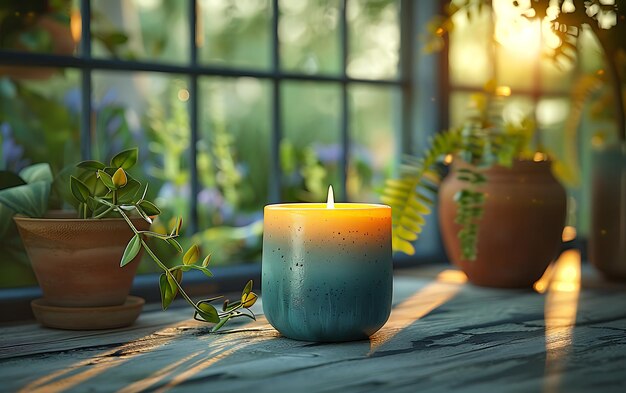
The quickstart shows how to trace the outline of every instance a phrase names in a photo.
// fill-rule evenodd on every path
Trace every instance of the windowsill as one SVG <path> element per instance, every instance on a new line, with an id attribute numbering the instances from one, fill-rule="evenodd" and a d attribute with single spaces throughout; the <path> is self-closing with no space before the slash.
<path id="1" fill-rule="evenodd" d="M 193 270 L 185 273 L 184 278 L 184 286 L 187 293 L 193 298 L 201 299 L 219 294 L 237 292 L 242 290 L 248 280 L 253 280 L 256 289 L 260 286 L 261 270 L 261 262 L 256 263 L 243 263 L 230 266 L 220 266 L 211 268 L 213 278 L 208 278 L 201 272 Z M 32 300 L 42 297 L 42 293 L 40 287 L 24 287 L 20 288 L 0 289 L 0 308 L 6 312 L 0 313 L 0 324 L 18 321 L 34 320 L 30 304 Z M 146 300 L 146 304 L 160 304 L 159 273 L 137 275 L 134 280 L 130 295 L 141 297 Z M 417 265 L 433 264 L 433 261 L 439 261 L 445 259 L 441 253 L 422 257 L 409 257 L 401 255 L 394 257 L 394 268 L 404 269 L 413 267 Z"/>
<path id="2" fill-rule="evenodd" d="M 264 319 L 260 303 L 253 306 L 259 320 L 230 325 L 224 333 L 210 334 L 208 325 L 190 319 L 189 307 L 179 307 L 163 312 L 155 305 L 148 305 L 134 326 L 115 330 L 76 332 L 42 328 L 33 323 L 0 327 L 0 358 L 3 364 L 0 373 L 7 390 L 30 390 L 55 386 L 86 390 L 95 389 L 135 391 L 177 387 L 198 390 L 279 391 L 376 390 L 389 392 L 413 390 L 444 391 L 461 387 L 478 391 L 590 391 L 598 387 L 618 389 L 623 382 L 623 365 L 626 360 L 626 342 L 624 338 L 626 319 L 622 309 L 626 285 L 605 283 L 589 265 L 583 265 L 580 289 L 555 285 L 542 295 L 531 291 L 481 288 L 465 283 L 464 276 L 445 265 L 433 265 L 397 271 L 394 284 L 394 307 L 388 323 L 369 340 L 335 344 L 315 344 L 282 338 Z"/>
<path id="3" fill-rule="evenodd" d="M 248 280 L 252 279 L 257 285 L 260 281 L 261 269 L 260 263 L 248 263 L 229 266 L 212 267 L 213 278 L 209 278 L 197 270 L 185 273 L 184 280 L 185 290 L 190 296 L 199 298 L 219 293 L 227 293 L 239 291 L 243 288 Z M 5 289 L 0 290 L 0 307 L 6 312 L 0 313 L 0 323 L 15 321 L 32 320 L 34 319 L 29 302 L 42 296 L 41 289 L 37 287 L 27 287 L 23 288 Z M 153 303 L 160 304 L 159 274 L 142 274 L 135 277 L 130 294 L 144 298 L 147 304 Z"/>

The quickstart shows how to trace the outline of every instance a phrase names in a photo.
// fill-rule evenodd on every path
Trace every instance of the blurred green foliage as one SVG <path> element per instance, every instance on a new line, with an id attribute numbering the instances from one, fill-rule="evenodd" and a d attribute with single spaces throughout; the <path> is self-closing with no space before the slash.
<path id="1" fill-rule="evenodd" d="M 199 139 L 196 145 L 199 187 L 199 227 L 197 233 L 184 233 L 180 240 L 183 247 L 188 248 L 193 240 L 201 245 L 203 254 L 213 253 L 212 265 L 257 261 L 260 257 L 262 228 L 262 208 L 268 201 L 270 179 L 271 99 L 272 83 L 263 79 L 214 77 L 199 77 Z M 152 228 L 158 232 L 170 227 L 178 214 L 189 220 L 191 143 L 188 81 L 185 76 L 95 71 L 93 75 L 95 93 L 92 105 L 92 154 L 95 159 L 108 162 L 115 152 L 134 146 L 140 146 L 138 173 L 149 183 L 148 198 L 155 201 L 163 211 Z M 67 69 L 55 71 L 38 80 L 0 76 L 0 169 L 18 170 L 31 163 L 49 162 L 54 173 L 63 175 L 65 166 L 80 160 L 80 72 Z M 319 201 L 325 199 L 328 185 L 338 186 L 340 166 L 340 84 L 293 83 L 281 85 L 284 139 L 280 143 L 280 164 L 283 173 L 281 199 L 285 201 Z M 150 1 L 112 1 L 92 3 L 93 55 L 99 57 L 187 64 L 188 58 L 188 31 L 186 2 Z M 266 69 L 270 66 L 271 44 L 271 13 L 269 0 L 231 1 L 200 0 L 200 33 L 197 39 L 200 61 L 209 65 Z M 285 69 L 308 73 L 340 73 L 338 17 L 340 1 L 281 2 L 281 60 Z M 392 89 L 386 87 L 355 96 L 357 110 L 351 116 L 351 123 L 368 131 L 360 133 L 354 130 L 349 177 L 356 191 L 350 197 L 360 199 L 360 190 L 367 190 L 369 200 L 374 183 L 387 176 L 394 156 L 390 152 L 376 153 L 377 143 L 368 143 L 370 135 L 393 139 L 397 102 L 390 98 Z M 356 1 L 349 20 L 365 32 L 371 22 L 378 29 L 398 30 L 397 21 L 398 2 L 391 0 Z M 354 36 L 351 45 L 364 51 L 375 38 Z M 19 280 L 10 263 L 2 263 L 9 280 Z M 384 74 L 394 77 L 396 64 L 390 64 Z M 169 250 L 153 245 L 166 261 Z M 152 271 L 151 264 L 143 264 L 140 271 Z M 56 206 L 60 206 L 59 198 L 53 196 Z M 370 158 L 377 155 L 379 164 Z"/>

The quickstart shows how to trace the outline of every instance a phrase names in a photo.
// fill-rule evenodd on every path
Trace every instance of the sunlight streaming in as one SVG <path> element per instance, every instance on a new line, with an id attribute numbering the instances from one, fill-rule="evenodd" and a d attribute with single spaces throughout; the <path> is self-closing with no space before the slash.
<path id="1" fill-rule="evenodd" d="M 523 53 L 527 56 L 537 57 L 541 51 L 541 45 L 542 39 L 540 25 L 539 21 L 536 21 L 525 18 L 521 18 L 519 9 L 513 5 L 510 1 L 501 1 L 493 1 L 494 10 L 497 16 L 494 35 L 497 42 L 506 47 L 511 48 L 523 49 Z"/>
<path id="2" fill-rule="evenodd" d="M 546 356 L 545 373 L 548 378 L 545 379 L 544 392 L 553 392 L 559 390 L 560 380 L 560 375 L 564 368 L 571 352 L 573 330 L 576 322 L 579 295 L 581 283 L 581 259 L 579 250 L 569 250 L 564 252 L 554 265 L 545 301 L 545 326 Z"/>
<path id="3" fill-rule="evenodd" d="M 186 382 L 195 375 L 233 354 L 249 346 L 258 344 L 265 341 L 276 338 L 273 335 L 269 336 L 255 336 L 255 338 L 242 341 L 241 337 L 234 337 L 227 335 L 223 335 L 209 343 L 212 349 L 203 358 L 203 359 L 188 367 L 183 371 L 178 370 L 177 374 L 172 378 L 168 384 L 154 392 L 162 393 L 167 391 L 182 383 Z M 255 323 L 255 326 L 265 325 L 269 325 L 266 318 L 260 315 Z"/>
<path id="4" fill-rule="evenodd" d="M 467 280 L 465 274 L 460 271 L 448 269 L 440 273 L 435 280 L 427 285 L 393 308 L 389 319 L 382 329 L 370 337 L 370 354 L 389 341 L 404 329 L 454 297 L 460 290 L 462 286 Z"/>
<path id="5" fill-rule="evenodd" d="M 167 344 L 176 336 L 172 331 L 182 324 L 180 322 L 168 326 L 150 335 L 135 340 L 128 343 L 104 352 L 98 354 L 92 358 L 85 359 L 73 365 L 38 379 L 30 383 L 19 391 L 21 393 L 55 393 L 64 391 L 73 388 L 81 383 L 99 375 L 107 370 L 127 362 L 138 356 Z M 128 355 L 121 356 L 117 355 L 124 352 L 128 352 Z M 157 335 L 159 339 L 150 340 Z M 95 359 L 99 360 L 95 364 Z"/>
<path id="6" fill-rule="evenodd" d="M 20 393 L 32 392 L 51 393 L 62 392 L 73 388 L 109 370 L 135 360 L 143 354 L 153 351 L 168 344 L 179 335 L 175 332 L 182 326 L 188 326 L 190 321 L 186 320 L 168 326 L 151 334 L 110 350 L 97 354 L 92 358 L 86 359 L 64 369 L 33 381 L 20 390 Z M 182 382 L 189 377 L 246 346 L 254 344 L 272 337 L 263 337 L 243 343 L 239 340 L 228 339 L 228 335 L 223 335 L 208 344 L 204 350 L 195 352 L 167 366 L 156 371 L 151 375 L 128 386 L 118 392 L 127 393 L 147 389 L 164 379 L 170 378 L 175 374 L 170 383 L 159 391 L 164 391 Z M 267 324 L 265 317 L 259 317 L 255 323 Z M 186 371 L 180 372 L 181 366 Z"/>

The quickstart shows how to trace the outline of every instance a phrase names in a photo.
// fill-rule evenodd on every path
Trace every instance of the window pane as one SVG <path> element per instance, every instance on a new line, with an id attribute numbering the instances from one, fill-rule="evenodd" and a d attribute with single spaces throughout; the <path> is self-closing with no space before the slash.
<path id="1" fill-rule="evenodd" d="M 450 70 L 450 81 L 452 85 L 464 86 L 482 88 L 487 81 L 491 78 L 492 66 L 489 56 L 492 40 L 490 39 L 491 33 L 491 19 L 488 8 L 479 14 L 472 14 L 472 18 L 470 22 L 466 15 L 458 14 L 453 17 L 454 29 L 450 34 L 449 66 Z"/>
<path id="2" fill-rule="evenodd" d="M 187 14 L 188 1 L 144 0 L 112 0 L 108 1 L 92 1 L 92 19 L 91 24 L 93 39 L 92 44 L 93 56 L 98 57 L 118 57 L 123 59 L 156 60 L 171 63 L 187 63 L 189 59 L 189 28 Z"/>
<path id="3" fill-rule="evenodd" d="M 80 76 L 76 70 L 55 70 L 36 68 L 29 68 L 26 73 L 38 79 L 12 79 L 6 76 L 0 77 L 0 170 L 7 170 L 18 174 L 26 166 L 37 163 L 49 163 L 54 174 L 58 174 L 65 166 L 75 163 L 80 159 L 79 118 L 81 110 L 78 83 Z M 0 206 L 0 280 L 0 288 L 36 285 L 36 281 L 11 217 L 12 213 Z M 58 196 L 52 195 L 50 201 L 51 207 L 57 209 L 62 206 Z"/>
<path id="4" fill-rule="evenodd" d="M 502 118 L 505 123 L 515 124 L 518 125 L 525 119 L 534 119 L 534 114 L 535 106 L 531 97 L 523 95 L 513 95 L 505 98 L 502 104 Z"/>
<path id="5" fill-rule="evenodd" d="M 547 58 L 543 58 L 540 62 L 541 82 L 541 87 L 544 92 L 560 92 L 567 93 L 571 87 L 574 79 L 574 63 L 563 63 L 559 62 L 560 66 L 551 59 Z"/>
<path id="6" fill-rule="evenodd" d="M 280 13 L 279 32 L 281 60 L 282 67 L 287 70 L 303 72 L 308 74 L 327 73 L 336 74 L 340 73 L 340 52 L 338 26 L 340 13 L 339 8 L 340 0 L 303 0 L 299 1 L 279 1 Z"/>
<path id="7" fill-rule="evenodd" d="M 129 171 L 143 182 L 149 182 L 148 199 L 155 201 L 162 213 L 152 226 L 153 230 L 163 232 L 172 227 L 172 222 L 178 216 L 184 217 L 185 221 L 189 220 L 190 183 L 189 174 L 189 151 L 190 135 L 187 102 L 189 95 L 186 79 L 180 76 L 147 73 L 93 72 L 94 100 L 94 120 L 93 155 L 95 159 L 107 161 L 120 150 L 138 146 L 140 154 L 138 165 Z M 175 252 L 161 242 L 153 241 L 163 259 L 167 261 L 175 256 Z M 139 271 L 155 271 L 154 263 L 145 257 Z M 182 240 L 187 241 L 191 233 L 186 233 Z"/>
<path id="8" fill-rule="evenodd" d="M 452 92 L 449 99 L 450 121 L 450 127 L 457 127 L 463 125 L 469 113 L 468 108 L 470 102 L 470 98 L 473 93 L 459 92 Z"/>
<path id="9" fill-rule="evenodd" d="M 349 29 L 349 53 L 347 69 L 348 75 L 355 78 L 398 78 L 398 71 L 400 40 L 399 1 L 391 0 L 360 0 L 348 2 L 347 14 Z"/>
<path id="10" fill-rule="evenodd" d="M 532 90 L 535 85 L 536 65 L 537 59 L 525 53 L 524 48 L 510 48 L 499 46 L 497 53 L 497 74 L 498 84 L 511 87 L 512 90 L 521 89 L 528 91 Z"/>
<path id="11" fill-rule="evenodd" d="M 200 12 L 198 16 L 198 28 L 201 34 L 198 43 L 200 60 L 214 65 L 227 66 L 251 67 L 268 69 L 271 63 L 271 13 L 269 0 L 251 0 L 247 1 L 223 0 L 199 0 Z"/>
<path id="12" fill-rule="evenodd" d="M 538 102 L 537 109 L 537 117 L 538 127 L 541 131 L 541 141 L 547 151 L 553 156 L 560 161 L 569 160 L 574 159 L 577 163 L 577 158 L 571 157 L 567 157 L 569 148 L 571 147 L 570 143 L 577 143 L 575 138 L 566 138 L 564 132 L 564 125 L 570 114 L 569 98 L 543 98 Z"/>
<path id="13" fill-rule="evenodd" d="M 397 88 L 363 86 L 357 85 L 350 88 L 350 103 L 351 148 L 348 175 L 348 195 L 350 200 L 362 202 L 378 202 L 380 198 L 380 190 L 384 184 L 385 179 L 392 176 L 393 165 L 396 158 L 395 150 L 398 121 L 400 117 L 399 110 L 400 106 L 400 93 Z"/>
<path id="14" fill-rule="evenodd" d="M 200 224 L 202 231 L 197 237 L 204 249 L 212 252 L 212 264 L 217 265 L 239 263 L 246 260 L 258 260 L 260 256 L 262 227 L 262 208 L 267 202 L 270 173 L 270 87 L 269 82 L 251 78 L 202 78 L 201 83 L 200 110 L 201 139 L 198 145 L 198 166 L 200 186 L 199 201 Z"/>
<path id="15" fill-rule="evenodd" d="M 520 10 L 512 2 L 505 0 L 493 1 L 494 11 L 496 15 L 496 21 L 494 29 L 495 46 L 497 55 L 496 62 L 497 84 L 509 86 L 513 89 L 521 89 L 530 90 L 535 87 L 535 77 L 537 69 L 537 63 L 541 55 L 542 44 L 541 25 L 538 21 L 528 19 L 520 15 Z"/>
<path id="16" fill-rule="evenodd" d="M 293 82 L 285 82 L 281 88 L 284 137 L 280 147 L 280 157 L 283 176 L 282 202 L 303 201 L 325 201 L 328 187 L 332 184 L 336 194 L 341 195 L 339 176 L 341 168 L 340 121 L 340 86 L 335 84 L 324 84 Z"/>
<path id="17" fill-rule="evenodd" d="M 587 28 L 583 28 L 579 38 L 579 47 L 582 53 L 579 57 L 581 71 L 594 73 L 603 68 L 604 66 L 604 54 L 597 40 L 592 32 Z"/>
<path id="18" fill-rule="evenodd" d="M 80 37 L 80 11 L 69 1 L 4 1 L 0 15 L 0 49 L 7 49 L 19 51 L 55 54 L 60 55 L 71 55 L 75 54 L 76 44 Z"/>
<path id="19" fill-rule="evenodd" d="M 534 105 L 531 97 L 522 95 L 507 97 L 503 100 L 501 99 L 493 104 L 502 117 L 502 121 L 506 123 L 519 124 L 524 118 L 534 118 Z M 474 93 L 460 92 L 453 92 L 450 97 L 450 126 L 457 127 L 463 125 L 467 118 L 472 114 L 474 103 L 472 96 L 475 94 L 482 95 L 486 93 L 478 91 Z"/>

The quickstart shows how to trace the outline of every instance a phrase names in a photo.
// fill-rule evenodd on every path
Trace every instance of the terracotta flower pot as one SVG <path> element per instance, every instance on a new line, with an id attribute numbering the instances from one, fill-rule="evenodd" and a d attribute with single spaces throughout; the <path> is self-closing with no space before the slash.
<path id="1" fill-rule="evenodd" d="M 457 159 L 452 166 L 450 173 L 441 184 L 439 194 L 439 221 L 444 243 L 449 259 L 466 273 L 470 282 L 484 286 L 509 288 L 522 287 L 531 287 L 536 280 L 540 278 L 551 261 L 556 257 L 561 240 L 566 211 L 566 197 L 565 190 L 552 175 L 549 162 L 515 161 L 511 169 L 498 166 L 480 170 L 487 178 L 487 182 L 478 189 L 486 193 L 483 215 L 479 223 L 477 251 L 477 260 L 469 261 L 462 258 L 458 233 L 461 228 L 455 221 L 457 206 L 453 198 L 457 192 L 467 187 L 467 183 L 457 179 L 457 169 L 469 166 Z"/>
<path id="2" fill-rule="evenodd" d="M 589 237 L 589 258 L 593 265 L 601 271 L 607 279 L 626 281 L 626 155 L 618 146 L 593 153 L 593 183 L 592 192 L 591 225 Z"/>
<path id="3" fill-rule="evenodd" d="M 14 217 L 16 224 L 47 304 L 62 307 L 96 307 L 121 305 L 126 301 L 140 259 L 141 253 L 129 264 L 121 268 L 120 261 L 126 246 L 133 234 L 127 223 L 121 218 L 99 219 L 55 218 L 36 218 Z M 149 224 L 140 218 L 134 218 L 133 222 L 139 230 L 149 229 Z"/>

